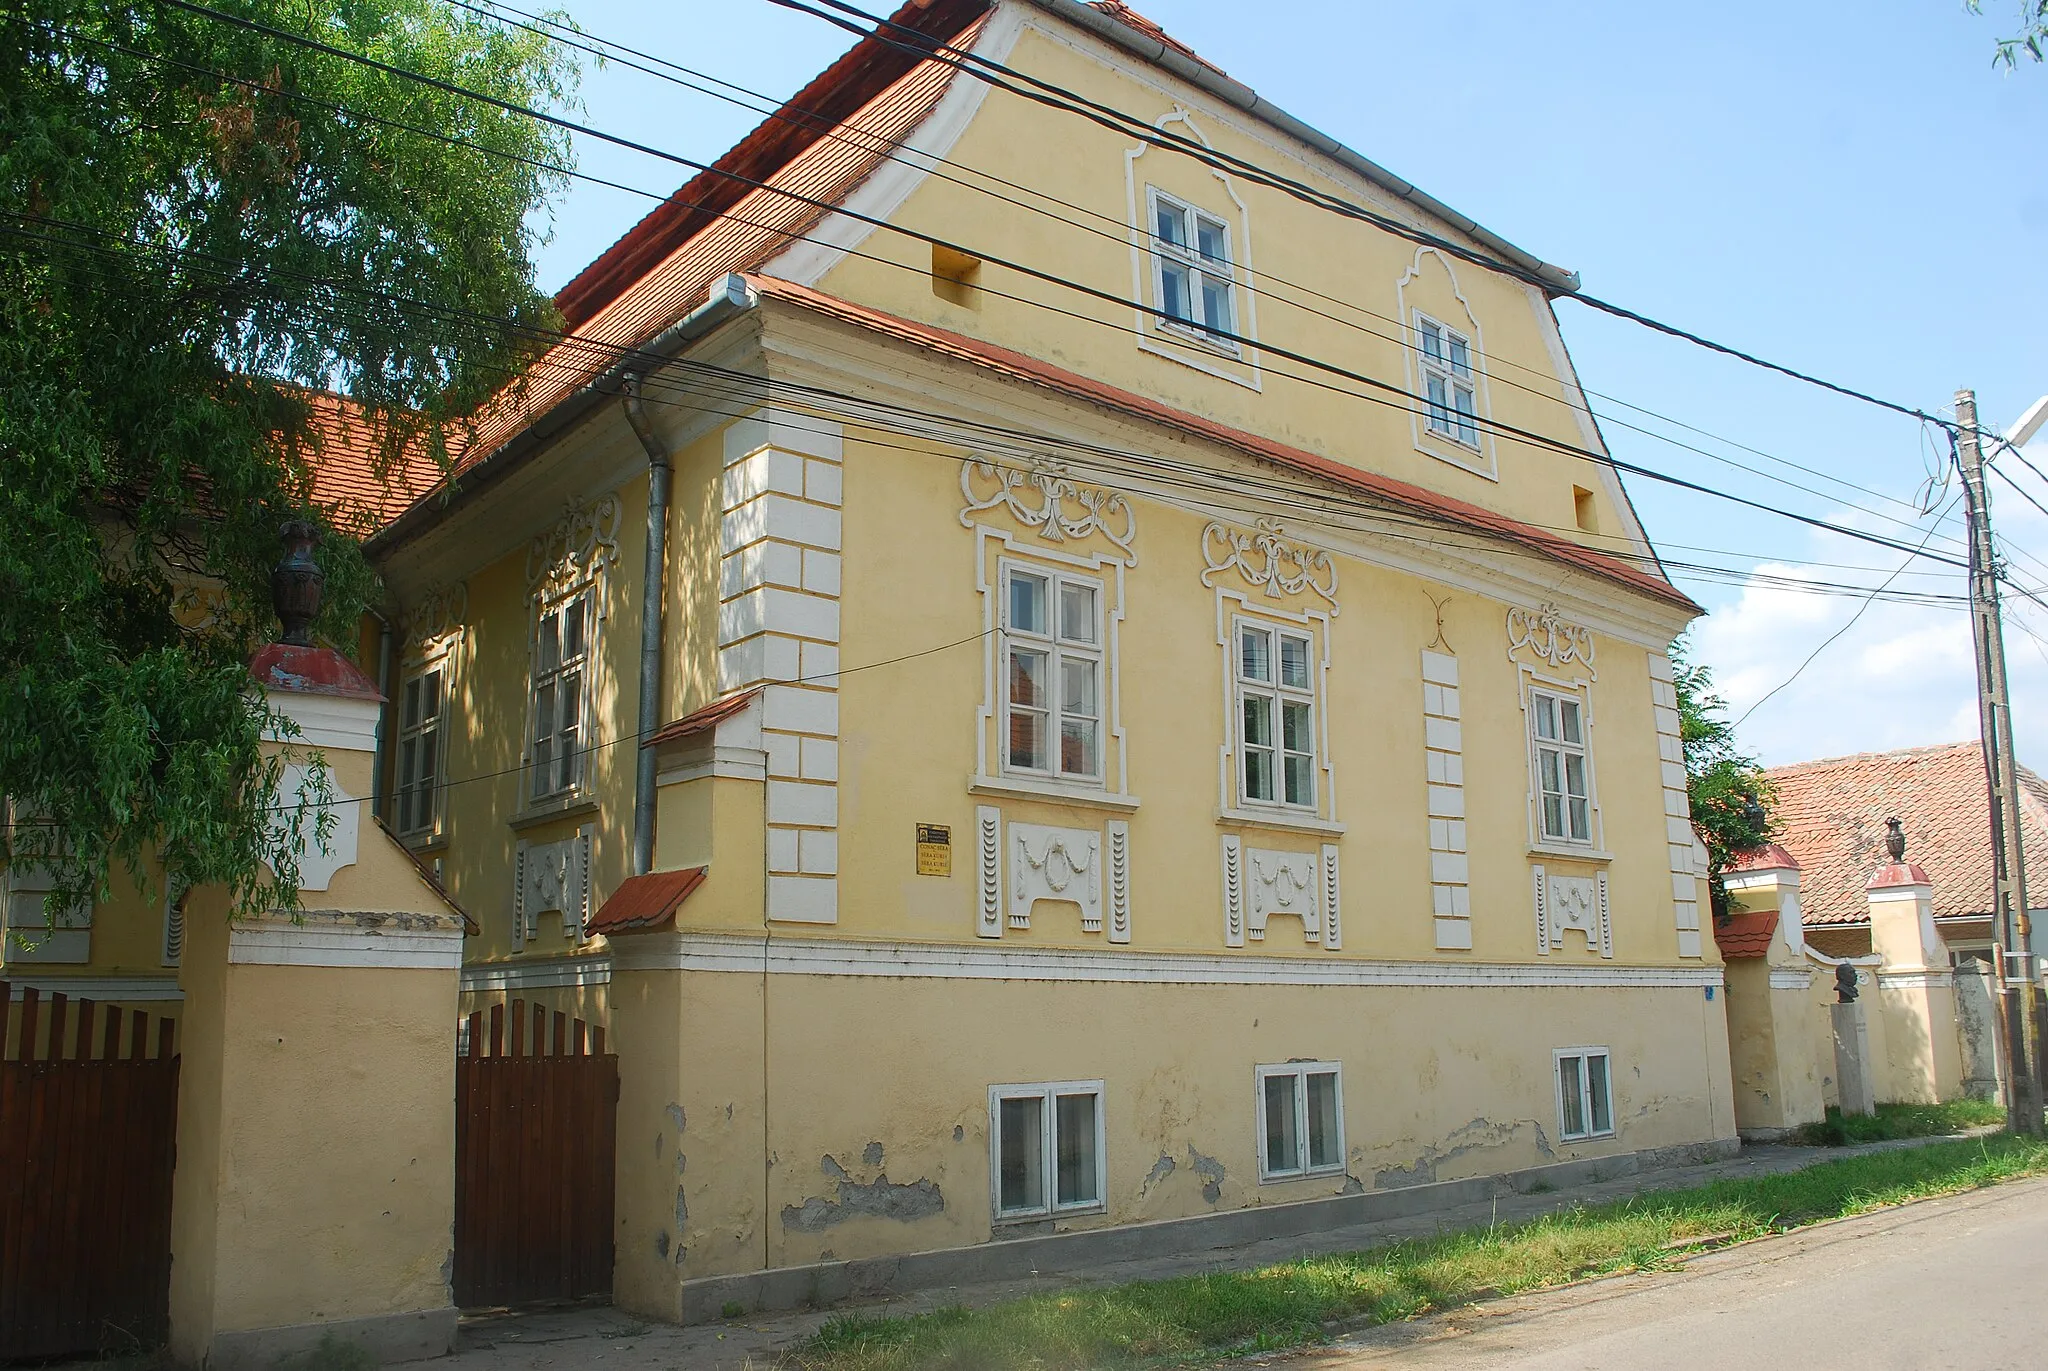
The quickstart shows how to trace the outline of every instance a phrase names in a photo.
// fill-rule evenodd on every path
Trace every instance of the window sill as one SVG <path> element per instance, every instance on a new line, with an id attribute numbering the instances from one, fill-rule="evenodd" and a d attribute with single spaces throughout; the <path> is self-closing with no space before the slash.
<path id="1" fill-rule="evenodd" d="M 1344 1175 L 1343 1166 L 1326 1166 L 1300 1171 L 1292 1171 L 1271 1174 L 1261 1173 L 1259 1179 L 1260 1185 L 1274 1185 L 1287 1184 L 1307 1180 L 1323 1179 Z"/>
<path id="2" fill-rule="evenodd" d="M 1140 805 L 1139 797 L 1093 788 L 1082 788 L 1018 777 L 998 777 L 977 775 L 970 778 L 969 790 L 970 794 L 1013 799 L 1037 800 L 1125 812 L 1135 811 Z"/>
<path id="3" fill-rule="evenodd" d="M 416 856 L 431 856 L 445 853 L 449 847 L 449 838 L 445 831 L 431 831 L 409 835 L 397 835 L 401 844 Z"/>
<path id="4" fill-rule="evenodd" d="M 1332 837 L 1342 836 L 1347 830 L 1344 824 L 1306 813 L 1296 814 L 1278 810 L 1272 811 L 1233 808 L 1218 810 L 1215 822 L 1222 826 L 1259 827 L 1310 833 Z"/>
<path id="5" fill-rule="evenodd" d="M 1243 361 L 1242 348 L 1236 344 L 1215 336 L 1198 326 L 1173 323 L 1154 316 L 1155 332 L 1160 336 L 1175 342 L 1197 346 L 1218 356 L 1237 361 Z"/>
<path id="6" fill-rule="evenodd" d="M 1611 853 L 1589 847 L 1580 847 L 1558 843 L 1531 843 L 1527 850 L 1530 857 L 1545 857 L 1603 865 L 1610 864 L 1614 859 Z"/>
<path id="7" fill-rule="evenodd" d="M 991 1223 L 996 1232 L 1005 1232 L 1019 1236 L 1037 1236 L 1033 1233 L 1017 1233 L 1018 1229 L 1028 1229 L 1037 1225 L 1037 1234 L 1050 1234 L 1056 1231 L 1054 1225 L 1061 1220 L 1106 1214 L 1107 1208 L 1102 1203 L 1092 1205 L 1064 1207 L 1051 1212 L 1039 1211 L 1007 1215 L 997 1214 Z"/>
<path id="8" fill-rule="evenodd" d="M 1564 1143 L 1579 1144 L 1612 1140 L 1617 1136 L 1616 1130 L 1611 1129 L 1603 1132 L 1570 1136 L 1560 1135 L 1560 1142 Z"/>
<path id="9" fill-rule="evenodd" d="M 508 820 L 508 827 L 516 831 L 531 828 L 559 819 L 582 816 L 597 813 L 600 807 L 596 798 L 585 795 L 572 795 L 539 803 L 519 811 Z"/>

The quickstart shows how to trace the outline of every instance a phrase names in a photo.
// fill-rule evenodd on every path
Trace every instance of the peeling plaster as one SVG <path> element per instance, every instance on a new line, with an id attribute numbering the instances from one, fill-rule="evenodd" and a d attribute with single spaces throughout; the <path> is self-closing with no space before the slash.
<path id="1" fill-rule="evenodd" d="M 654 1247 L 658 1257 L 664 1260 L 668 1258 L 670 1250 L 670 1236 L 666 1229 L 658 1232 L 654 1240 Z"/>
<path id="2" fill-rule="evenodd" d="M 666 1106 L 666 1113 L 676 1131 L 680 1134 L 686 1127 L 685 1111 L 679 1103 L 671 1103 Z"/>
<path id="3" fill-rule="evenodd" d="M 864 1166 L 880 1166 L 884 1159 L 884 1147 L 879 1141 L 870 1141 L 864 1149 L 862 1158 Z"/>
<path id="4" fill-rule="evenodd" d="M 1202 1196 L 1207 1203 L 1214 1205 L 1220 1201 L 1222 1184 L 1226 1178 L 1226 1170 L 1220 1161 L 1200 1153 L 1189 1143 L 1188 1148 L 1190 1169 L 1204 1181 Z"/>
<path id="5" fill-rule="evenodd" d="M 654 1140 L 654 1155 L 657 1160 L 662 1156 L 665 1148 L 665 1134 L 657 1133 Z"/>
<path id="6" fill-rule="evenodd" d="M 787 1231 L 818 1232 L 855 1217 L 873 1217 L 912 1222 L 943 1213 L 945 1201 L 937 1183 L 927 1178 L 901 1184 L 891 1183 L 884 1172 L 871 1183 L 856 1182 L 829 1153 L 821 1158 L 820 1171 L 835 1183 L 836 1199 L 808 1196 L 801 1205 L 783 1206 L 780 1220 Z M 880 1158 L 881 1146 L 872 1142 L 864 1154 Z"/>
<path id="7" fill-rule="evenodd" d="M 679 1186 L 676 1191 L 675 1208 L 675 1217 L 676 1231 L 679 1238 L 684 1231 L 687 1223 L 688 1212 L 684 1187 Z"/>
<path id="8" fill-rule="evenodd" d="M 953 1139 L 956 1143 L 964 1140 L 964 1126 L 956 1124 L 953 1133 Z"/>
<path id="9" fill-rule="evenodd" d="M 1455 1129 L 1440 1142 L 1427 1148 L 1410 1165 L 1384 1167 L 1374 1172 L 1373 1187 L 1377 1189 L 1395 1189 L 1436 1182 L 1439 1178 L 1439 1167 L 1467 1154 L 1512 1146 L 1525 1128 L 1534 1132 L 1537 1150 L 1545 1157 L 1555 1156 L 1539 1122 L 1528 1120 L 1497 1123 L 1479 1116 Z"/>

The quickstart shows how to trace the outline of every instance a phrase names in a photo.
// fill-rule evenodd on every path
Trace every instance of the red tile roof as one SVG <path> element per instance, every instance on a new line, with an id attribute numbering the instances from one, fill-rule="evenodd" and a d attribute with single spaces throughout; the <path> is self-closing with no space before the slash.
<path id="1" fill-rule="evenodd" d="M 312 410 L 312 446 L 299 455 L 310 482 L 310 499 L 325 511 L 336 529 L 365 537 L 403 511 L 435 484 L 442 472 L 418 442 L 404 444 L 394 456 L 356 405 L 337 395 L 317 394 L 307 397 Z"/>
<path id="2" fill-rule="evenodd" d="M 1714 935 L 1724 959 L 1762 957 L 1766 954 L 1779 920 L 1779 911 L 1771 910 L 1735 914 L 1725 920 L 1716 921 Z"/>
<path id="3" fill-rule="evenodd" d="M 1221 68 L 1169 34 L 1156 22 L 1137 12 L 1120 0 L 1087 0 L 1091 7 L 1168 48 L 1222 75 L 1227 75 Z"/>
<path id="4" fill-rule="evenodd" d="M 650 747 L 682 739 L 714 728 L 718 723 L 740 712 L 761 693 L 761 687 L 756 687 L 714 702 L 662 726 L 643 741 L 642 747 Z"/>
<path id="5" fill-rule="evenodd" d="M 1001 346 L 855 304 L 788 281 L 758 275 L 747 278 L 756 291 L 970 364 L 1229 447 L 1258 460 L 1338 484 L 1365 495 L 1542 552 L 1556 560 L 1625 585 L 1696 613 L 1704 611 L 1660 576 L 1483 507 L 1281 443 L 1188 413 Z"/>
<path id="6" fill-rule="evenodd" d="M 1889 862 L 1884 847 L 1886 817 L 1900 817 L 1907 840 L 1906 857 L 1927 872 L 1938 919 L 1985 917 L 1993 900 L 1985 771 L 1979 742 L 1969 742 L 1815 761 L 1768 770 L 1777 795 L 1774 816 L 1783 827 L 1779 840 L 1800 862 L 1802 921 L 1807 925 L 1858 924 L 1868 920 L 1867 888 L 1872 875 Z M 2030 902 L 2038 907 L 2048 900 L 2048 785 L 2024 766 L 2018 769 Z"/>
<path id="7" fill-rule="evenodd" d="M 689 869 L 648 873 L 629 878 L 616 889 L 591 919 L 588 931 L 592 934 L 615 935 L 628 932 L 652 931 L 669 925 L 683 902 L 701 885 L 708 872 L 707 866 Z"/>

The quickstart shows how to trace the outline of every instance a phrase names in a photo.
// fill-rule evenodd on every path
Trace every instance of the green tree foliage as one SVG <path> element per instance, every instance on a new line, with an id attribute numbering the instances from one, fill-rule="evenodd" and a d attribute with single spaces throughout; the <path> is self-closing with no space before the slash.
<path id="1" fill-rule="evenodd" d="M 2018 26 L 2013 36 L 1997 40 L 1994 61 L 2010 70 L 2016 66 L 2019 55 L 2023 52 L 2038 64 L 2048 59 L 2048 0 L 2014 0 Z M 1982 13 L 1982 0 L 1965 0 L 1971 13 Z"/>
<path id="2" fill-rule="evenodd" d="M 326 439 L 314 392 L 348 396 L 386 460 L 406 450 L 445 458 L 461 420 L 530 358 L 553 310 L 534 286 L 531 255 L 547 228 L 543 208 L 570 156 L 565 136 L 526 120 L 164 0 L 15 0 L 0 10 L 0 793 L 10 800 L 13 855 L 51 861 L 61 881 L 57 900 L 106 893 L 113 868 L 229 888 L 239 909 L 291 904 L 297 896 L 290 835 L 277 827 L 279 769 L 260 746 L 270 713 L 249 688 L 246 657 L 274 633 L 266 582 L 287 517 L 320 523 L 329 596 L 320 632 L 347 648 L 375 584 L 341 516 L 313 506 L 311 478 Z M 207 0 L 218 11 L 529 105 L 571 104 L 580 71 L 546 43 L 435 0 Z"/>
<path id="3" fill-rule="evenodd" d="M 1728 905 L 1722 875 L 1732 855 L 1769 841 L 1776 831 L 1768 809 L 1774 797 L 1770 783 L 1755 759 L 1738 748 L 1733 725 L 1726 718 L 1726 702 L 1714 691 L 1711 668 L 1688 661 L 1683 637 L 1671 649 L 1690 804 L 1694 825 L 1708 851 L 1711 902 L 1716 917 L 1726 916 Z"/>

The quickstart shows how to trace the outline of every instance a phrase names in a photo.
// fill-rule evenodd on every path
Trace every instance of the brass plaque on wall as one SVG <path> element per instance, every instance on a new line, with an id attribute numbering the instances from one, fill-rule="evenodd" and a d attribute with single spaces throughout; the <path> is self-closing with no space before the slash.
<path id="1" fill-rule="evenodd" d="M 916 872 L 920 875 L 949 877 L 952 873 L 952 854 L 949 825 L 918 823 L 916 827 Z"/>

